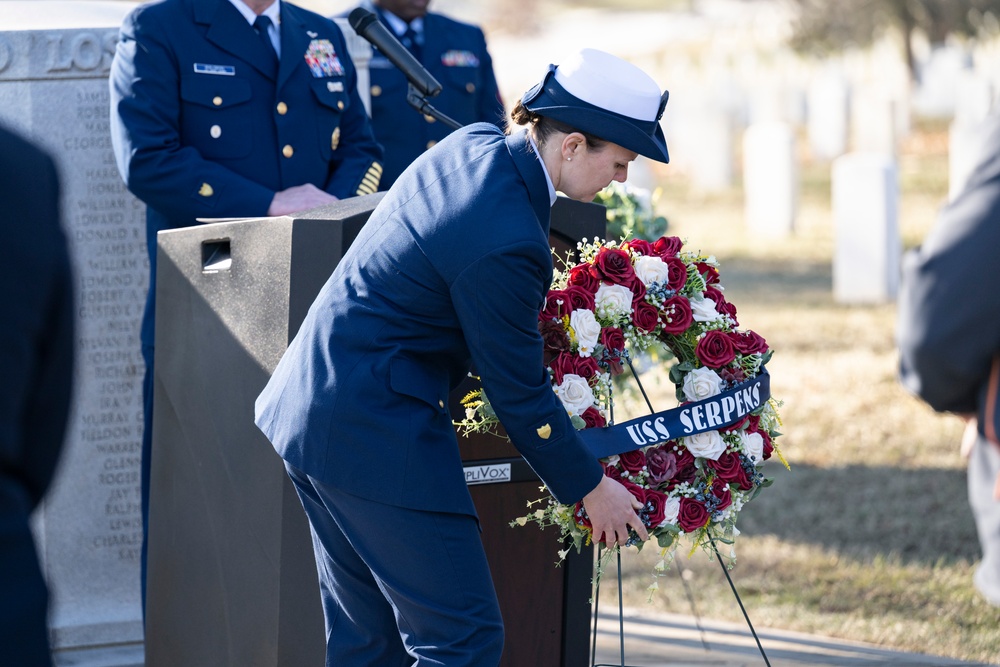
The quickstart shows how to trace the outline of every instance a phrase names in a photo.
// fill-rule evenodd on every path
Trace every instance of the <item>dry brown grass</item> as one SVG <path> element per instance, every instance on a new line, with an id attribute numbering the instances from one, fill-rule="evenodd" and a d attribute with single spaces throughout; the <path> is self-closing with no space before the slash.
<path id="1" fill-rule="evenodd" d="M 988 606 L 971 586 L 971 575 L 980 553 L 966 498 L 964 463 L 957 450 L 962 426 L 956 417 L 936 414 L 903 391 L 896 378 L 897 356 L 893 340 L 895 306 L 850 307 L 833 303 L 831 267 L 834 236 L 830 211 L 828 166 L 816 164 L 805 167 L 798 228 L 790 239 L 762 242 L 749 237 L 742 225 L 742 199 L 739 190 L 709 197 L 691 193 L 680 174 L 668 174 L 660 211 L 670 218 L 671 233 L 720 258 L 727 296 L 738 306 L 741 324 L 762 333 L 777 351 L 769 367 L 774 395 L 783 400 L 784 435 L 778 443 L 791 464 L 791 473 L 772 459 L 765 471 L 777 480 L 742 512 L 733 577 L 755 625 L 823 634 L 921 652 L 983 662 L 1000 661 L 1000 609 Z M 941 126 L 923 126 L 904 145 L 900 159 L 902 190 L 900 224 L 905 246 L 916 245 L 933 222 L 946 193 L 946 161 Z M 699 613 L 706 617 L 743 622 L 719 565 L 700 550 L 689 561 L 685 550 L 673 567 L 689 571 Z M 653 548 L 625 561 L 625 602 L 643 606 L 656 552 Z M 675 572 L 668 572 L 652 602 L 654 608 L 679 613 L 692 612 Z M 674 406 L 672 386 L 654 374 L 643 380 L 658 410 Z M 602 602 L 616 605 L 614 584 L 602 587 Z"/>

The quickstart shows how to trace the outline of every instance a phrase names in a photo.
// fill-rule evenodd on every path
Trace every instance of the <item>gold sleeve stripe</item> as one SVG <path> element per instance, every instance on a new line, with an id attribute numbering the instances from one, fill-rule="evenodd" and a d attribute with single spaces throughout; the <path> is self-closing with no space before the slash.
<path id="1" fill-rule="evenodd" d="M 376 193 L 379 184 L 382 172 L 382 166 L 377 162 L 373 162 L 364 176 L 357 190 L 356 194 L 360 195 Z"/>

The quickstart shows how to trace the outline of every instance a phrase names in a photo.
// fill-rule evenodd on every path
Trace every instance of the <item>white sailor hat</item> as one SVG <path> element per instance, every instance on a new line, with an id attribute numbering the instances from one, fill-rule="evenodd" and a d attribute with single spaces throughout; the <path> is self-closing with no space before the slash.
<path id="1" fill-rule="evenodd" d="M 669 96 L 667 90 L 662 93 L 655 81 L 636 66 L 606 52 L 587 48 L 572 55 L 557 66 L 551 64 L 543 80 L 524 94 L 520 102 L 528 110 L 564 123 L 578 130 L 595 136 L 661 162 L 670 162 L 664 135 L 659 123 Z"/>

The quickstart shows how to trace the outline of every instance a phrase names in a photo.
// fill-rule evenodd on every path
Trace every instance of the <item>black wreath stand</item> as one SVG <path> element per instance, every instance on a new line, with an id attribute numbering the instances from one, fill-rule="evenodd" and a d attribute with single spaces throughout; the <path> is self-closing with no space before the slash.
<path id="1" fill-rule="evenodd" d="M 616 545 L 616 559 L 618 594 L 620 662 L 616 665 L 608 663 L 596 664 L 596 653 L 597 631 L 600 597 L 600 577 L 595 583 L 591 660 L 591 667 L 627 667 L 625 660 L 624 616 L 622 585 L 621 550 Z M 709 540 L 715 555 L 726 577 L 727 581 L 767 667 L 771 667 L 767 656 L 729 572 L 713 538 L 709 534 Z M 691 606 L 705 651 L 710 651 L 695 605 L 694 598 L 686 581 L 680 576 L 688 600 Z M 651 414 L 655 411 L 627 352 L 624 358 Z M 598 544 L 596 559 L 599 565 L 602 558 L 603 544 Z M 612 404 L 609 422 L 613 423 L 614 417 Z"/>

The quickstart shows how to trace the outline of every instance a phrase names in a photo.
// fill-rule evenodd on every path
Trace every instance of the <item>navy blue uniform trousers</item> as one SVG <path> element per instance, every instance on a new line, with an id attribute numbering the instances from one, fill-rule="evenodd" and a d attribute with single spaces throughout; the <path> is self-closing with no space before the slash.
<path id="1" fill-rule="evenodd" d="M 309 518 L 327 628 L 327 667 L 346 666 L 488 667 L 499 663 L 503 645 L 502 620 L 475 517 L 465 514 L 421 511 L 387 505 L 348 494 L 312 478 L 286 463 L 286 468 Z"/>

